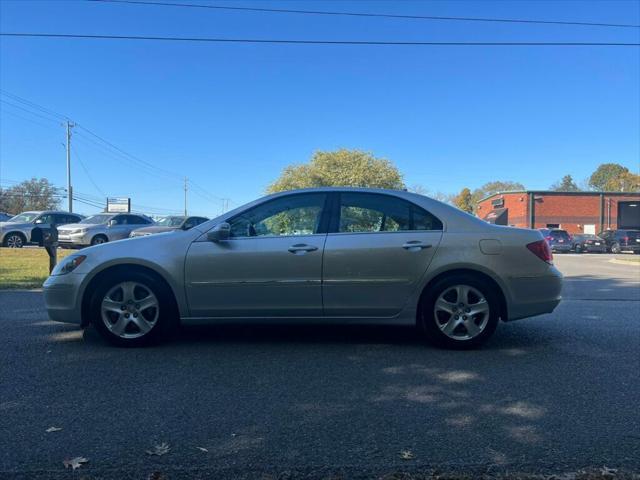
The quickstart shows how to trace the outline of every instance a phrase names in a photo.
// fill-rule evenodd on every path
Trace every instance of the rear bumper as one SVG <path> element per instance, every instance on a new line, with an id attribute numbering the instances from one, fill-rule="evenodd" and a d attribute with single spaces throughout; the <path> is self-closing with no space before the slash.
<path id="1" fill-rule="evenodd" d="M 553 245 L 550 245 L 551 250 L 554 252 L 567 252 L 571 251 L 572 248 L 570 244 L 557 244 Z"/>
<path id="2" fill-rule="evenodd" d="M 561 301 L 561 296 L 563 277 L 561 273 L 553 266 L 547 275 L 531 277 L 512 277 L 510 280 L 511 300 L 508 305 L 508 321 L 554 312 L 553 311 Z"/>
<path id="3" fill-rule="evenodd" d="M 621 250 L 624 251 L 631 251 L 635 252 L 640 251 L 640 244 L 635 245 L 621 246 Z"/>

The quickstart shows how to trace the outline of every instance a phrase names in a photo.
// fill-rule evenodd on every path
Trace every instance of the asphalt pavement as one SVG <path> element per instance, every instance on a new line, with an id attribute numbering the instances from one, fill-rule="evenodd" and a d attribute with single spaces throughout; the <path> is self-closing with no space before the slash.
<path id="1" fill-rule="evenodd" d="M 500 325 L 493 339 L 481 350 L 465 352 L 439 350 L 424 344 L 414 329 L 385 327 L 187 327 L 170 343 L 146 349 L 118 349 L 105 344 L 91 328 L 84 332 L 73 326 L 48 321 L 40 292 L 0 292 L 0 479 L 30 478 L 118 479 L 247 478 L 372 478 L 396 472 L 508 472 L 557 473 L 602 466 L 640 473 L 640 265 L 610 263 L 611 255 L 588 255 L 556 255 L 556 263 L 566 276 L 564 300 L 553 314 Z M 89 461 L 76 471 L 65 470 L 62 460 L 80 456 Z M 171 450 L 160 456 L 145 453 L 165 441 Z M 46 433 L 51 426 L 62 430 Z"/>

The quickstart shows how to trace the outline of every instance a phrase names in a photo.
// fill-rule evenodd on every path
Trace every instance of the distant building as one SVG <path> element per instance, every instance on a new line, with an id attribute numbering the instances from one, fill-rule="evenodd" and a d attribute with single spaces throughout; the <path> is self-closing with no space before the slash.
<path id="1" fill-rule="evenodd" d="M 476 213 L 479 217 L 491 223 L 526 228 L 562 228 L 571 233 L 598 233 L 609 228 L 614 229 L 640 229 L 640 192 L 567 192 L 545 191 L 509 191 L 488 196 L 478 202 Z"/>

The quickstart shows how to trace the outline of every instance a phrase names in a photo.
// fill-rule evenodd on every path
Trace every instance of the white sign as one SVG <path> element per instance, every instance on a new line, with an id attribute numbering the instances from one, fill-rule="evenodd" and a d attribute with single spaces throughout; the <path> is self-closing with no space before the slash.
<path id="1" fill-rule="evenodd" d="M 107 198 L 107 213 L 130 213 L 130 198 L 120 197 L 118 198 Z"/>

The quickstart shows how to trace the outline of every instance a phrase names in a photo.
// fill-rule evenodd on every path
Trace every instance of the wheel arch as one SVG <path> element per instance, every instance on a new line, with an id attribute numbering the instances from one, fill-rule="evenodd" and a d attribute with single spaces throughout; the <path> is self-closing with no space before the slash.
<path id="1" fill-rule="evenodd" d="M 492 286 L 498 297 L 500 304 L 500 317 L 503 321 L 508 319 L 508 305 L 505 293 L 502 287 L 492 276 L 485 272 L 475 269 L 467 267 L 460 267 L 441 272 L 431 278 L 423 288 L 420 295 L 417 309 L 416 310 L 416 322 L 420 322 L 420 311 L 423 300 L 429 291 L 429 289 L 439 281 L 450 276 L 463 274 L 471 275 L 486 282 Z"/>
<path id="2" fill-rule="evenodd" d="M 90 322 L 90 318 L 89 311 L 91 299 L 91 294 L 99 283 L 110 276 L 120 273 L 125 272 L 129 273 L 133 271 L 147 274 L 163 285 L 171 295 L 170 300 L 175 310 L 175 314 L 179 317 L 179 310 L 178 299 L 174 290 L 171 285 L 160 272 L 148 266 L 134 263 L 123 263 L 109 266 L 96 274 L 91 278 L 83 290 L 81 301 L 81 326 L 86 327 Z"/>
<path id="3" fill-rule="evenodd" d="M 108 243 L 110 241 L 108 237 L 105 233 L 97 233 L 91 236 L 90 244 L 93 244 L 93 242 L 96 238 L 100 237 L 104 238 Z"/>
<path id="4" fill-rule="evenodd" d="M 4 235 L 2 239 L 2 245 L 5 246 L 5 243 L 8 237 L 14 234 L 18 235 L 23 239 L 23 243 L 26 245 L 28 243 L 28 239 L 25 233 L 19 230 L 12 230 L 14 231 L 10 231 L 5 234 Z"/>

